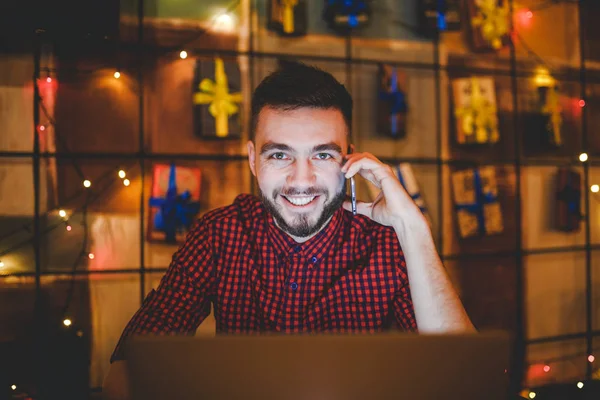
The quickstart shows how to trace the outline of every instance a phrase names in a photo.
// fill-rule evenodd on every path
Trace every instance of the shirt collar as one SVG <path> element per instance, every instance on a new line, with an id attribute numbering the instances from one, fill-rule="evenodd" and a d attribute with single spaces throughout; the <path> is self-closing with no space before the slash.
<path id="1" fill-rule="evenodd" d="M 307 257 L 312 264 L 317 264 L 322 258 L 326 257 L 328 252 L 334 243 L 336 237 L 342 239 L 342 227 L 344 219 L 344 210 L 341 206 L 333 215 L 329 222 L 321 229 L 321 231 L 304 243 L 298 243 L 290 236 L 279 228 L 276 224 L 271 214 L 266 213 L 266 217 L 268 222 L 268 235 L 270 243 L 272 246 L 275 254 L 279 257 L 284 257 L 295 254 L 300 256 Z"/>

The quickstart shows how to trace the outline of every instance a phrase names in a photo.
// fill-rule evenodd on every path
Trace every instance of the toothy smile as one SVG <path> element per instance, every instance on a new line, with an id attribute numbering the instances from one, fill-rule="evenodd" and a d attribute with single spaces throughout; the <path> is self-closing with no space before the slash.
<path id="1" fill-rule="evenodd" d="M 293 197 L 283 196 L 287 201 L 296 206 L 304 206 L 312 202 L 316 197 L 317 196 L 297 196 Z"/>

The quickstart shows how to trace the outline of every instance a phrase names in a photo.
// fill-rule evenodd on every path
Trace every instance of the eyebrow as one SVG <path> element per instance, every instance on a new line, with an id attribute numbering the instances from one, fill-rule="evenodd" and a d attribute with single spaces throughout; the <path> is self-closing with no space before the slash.
<path id="1" fill-rule="evenodd" d="M 260 155 L 261 155 L 274 150 L 284 151 L 291 152 L 295 152 L 290 146 L 282 143 L 268 142 L 261 147 Z M 327 151 L 334 151 L 342 155 L 342 150 L 340 146 L 332 141 L 328 143 L 322 144 L 317 145 L 312 148 L 311 153 Z"/>

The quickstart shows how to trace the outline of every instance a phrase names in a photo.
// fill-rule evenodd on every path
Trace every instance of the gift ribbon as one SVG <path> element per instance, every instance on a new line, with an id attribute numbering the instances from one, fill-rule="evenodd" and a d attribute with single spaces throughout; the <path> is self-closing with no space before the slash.
<path id="1" fill-rule="evenodd" d="M 476 215 L 478 221 L 479 235 L 485 235 L 485 222 L 484 205 L 493 203 L 497 201 L 497 196 L 490 192 L 484 194 L 482 186 L 480 174 L 478 169 L 474 169 L 474 188 L 476 195 L 476 202 L 471 204 L 456 204 L 456 210 L 463 210 Z"/>
<path id="2" fill-rule="evenodd" d="M 427 209 L 425 206 L 419 205 L 418 199 L 419 201 L 420 199 L 422 204 L 422 200 L 420 192 L 414 193 L 415 194 L 408 193 L 408 191 L 399 165 L 398 164 L 395 168 L 398 179 L 404 188 L 411 197 L 415 203 L 419 208 L 423 214 L 427 214 Z"/>
<path id="3" fill-rule="evenodd" d="M 174 164 L 170 166 L 168 187 L 167 192 L 164 198 L 156 197 L 151 197 L 148 204 L 152 207 L 158 207 L 159 209 L 154 218 L 154 228 L 165 233 L 165 241 L 169 243 L 176 243 L 176 234 L 190 227 L 194 216 L 199 212 L 199 202 L 193 201 L 192 200 L 190 191 L 185 191 L 179 196 L 177 192 L 176 175 L 176 168 Z"/>
<path id="4" fill-rule="evenodd" d="M 504 0 L 502 6 L 498 6 L 497 0 L 474 0 L 475 5 L 477 8 L 477 15 L 472 18 L 471 21 L 472 25 L 480 27 L 482 36 L 494 49 L 498 49 L 502 47 L 502 38 L 509 32 L 508 17 L 509 11 L 508 6 L 508 2 Z"/>
<path id="5" fill-rule="evenodd" d="M 283 21 L 283 29 L 285 33 L 292 33 L 294 30 L 294 7 L 298 5 L 298 0 L 281 0 L 281 4 L 283 8 L 283 13 L 282 17 Z"/>
<path id="6" fill-rule="evenodd" d="M 456 117 L 460 119 L 462 124 L 462 129 L 465 135 L 469 136 L 474 134 L 476 143 L 496 142 L 498 138 L 496 115 L 496 109 L 495 105 L 486 99 L 482 94 L 478 78 L 473 77 L 470 81 L 471 89 L 469 102 L 466 106 L 460 107 L 455 111 Z"/>
<path id="7" fill-rule="evenodd" d="M 390 102 L 391 132 L 394 137 L 398 134 L 397 123 L 398 116 L 407 112 L 406 96 L 404 92 L 398 89 L 398 81 L 396 72 L 396 68 L 392 68 L 391 72 L 390 85 L 389 90 L 380 92 L 380 99 Z"/>
<path id="8" fill-rule="evenodd" d="M 235 114 L 239 111 L 239 107 L 234 103 L 241 103 L 243 98 L 241 93 L 229 93 L 227 76 L 224 69 L 224 64 L 222 58 L 215 58 L 215 81 L 206 78 L 201 81 L 199 85 L 200 92 L 195 93 L 193 100 L 195 104 L 209 104 L 209 111 L 216 121 L 216 135 L 219 137 L 225 137 L 229 134 L 228 129 L 228 122 L 229 116 Z"/>

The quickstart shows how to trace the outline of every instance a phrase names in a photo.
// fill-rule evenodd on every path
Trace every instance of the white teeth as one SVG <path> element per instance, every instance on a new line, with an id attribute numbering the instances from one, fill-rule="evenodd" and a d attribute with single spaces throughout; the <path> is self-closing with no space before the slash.
<path id="1" fill-rule="evenodd" d="M 302 206 L 307 204 L 311 202 L 316 197 L 314 196 L 310 197 L 295 197 L 297 198 L 286 197 L 287 200 L 291 203 L 297 206 Z"/>

